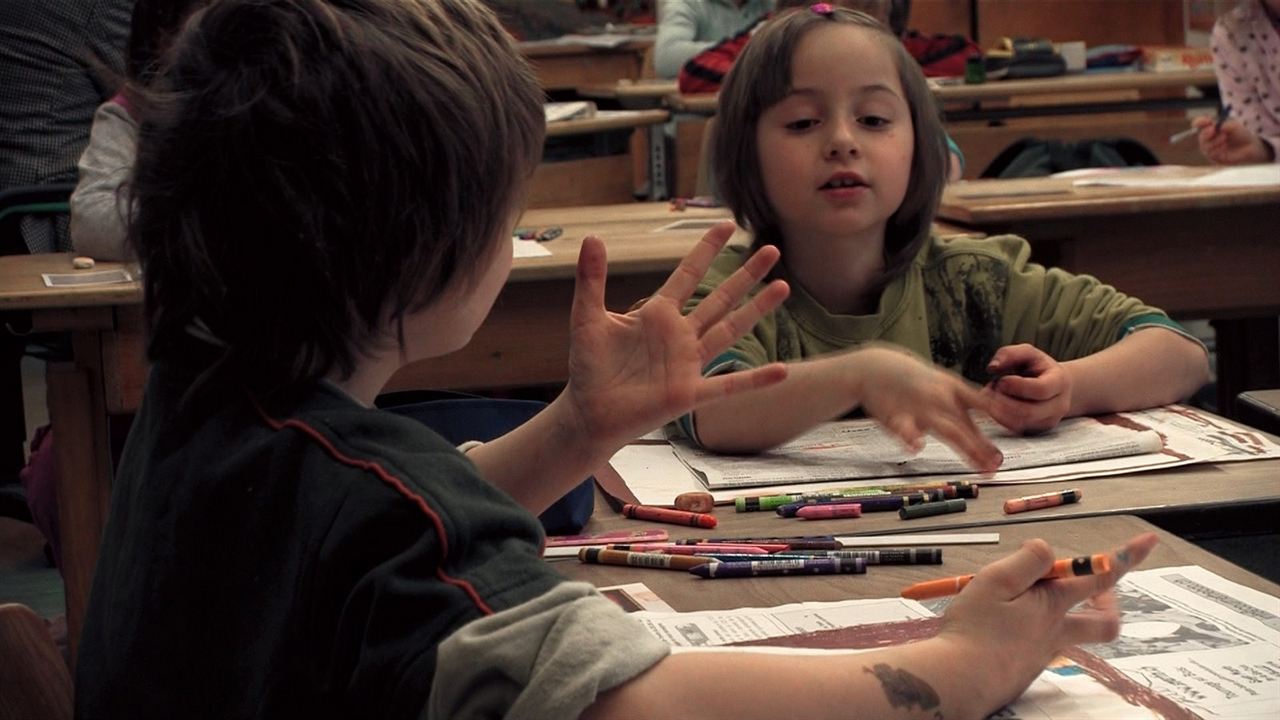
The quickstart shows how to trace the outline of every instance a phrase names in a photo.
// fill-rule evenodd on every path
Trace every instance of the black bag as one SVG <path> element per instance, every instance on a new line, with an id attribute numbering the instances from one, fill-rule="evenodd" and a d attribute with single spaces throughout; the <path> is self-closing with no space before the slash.
<path id="1" fill-rule="evenodd" d="M 1045 140 L 1029 137 L 1012 144 L 998 155 L 981 174 L 982 178 L 1038 177 L 1075 169 L 1098 167 L 1120 167 L 1157 165 L 1161 163 L 1153 152 L 1140 142 L 1129 138 L 1097 139 L 1073 141 Z"/>

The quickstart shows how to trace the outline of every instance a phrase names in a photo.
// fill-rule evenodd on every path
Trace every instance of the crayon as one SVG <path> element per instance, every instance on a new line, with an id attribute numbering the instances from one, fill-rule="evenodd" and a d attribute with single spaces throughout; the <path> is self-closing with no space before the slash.
<path id="1" fill-rule="evenodd" d="M 1050 571 L 1042 576 L 1042 580 L 1105 573 L 1111 571 L 1111 560 L 1107 554 L 1094 554 L 1096 555 L 1061 559 L 1055 561 Z M 974 578 L 973 574 L 916 583 L 902 590 L 901 596 L 908 599 L 921 600 L 947 596 L 958 593 Z"/>
<path id="2" fill-rule="evenodd" d="M 648 529 L 633 531 L 617 531 L 589 534 L 554 536 L 547 536 L 546 547 L 603 544 L 614 542 L 646 542 L 655 543 L 669 539 L 667 531 L 659 529 Z"/>
<path id="3" fill-rule="evenodd" d="M 905 520 L 966 511 L 966 500 L 962 498 L 951 499 L 906 506 L 899 509 L 900 518 Z"/>
<path id="4" fill-rule="evenodd" d="M 1011 514 L 1074 503 L 1080 500 L 1082 496 L 1082 491 L 1078 489 L 1070 489 L 1005 500 L 1003 507 L 1004 513 Z"/>
<path id="5" fill-rule="evenodd" d="M 923 493 L 910 493 L 908 494 L 861 497 L 857 501 L 863 513 L 869 512 L 898 510 L 905 505 L 924 503 L 928 497 Z M 842 497 L 837 497 L 817 500 L 801 501 L 777 507 L 774 512 L 782 517 L 795 517 L 799 509 L 805 506 L 839 504 L 849 504 L 848 498 Z"/>
<path id="6" fill-rule="evenodd" d="M 623 545 L 609 545 L 607 549 L 613 549 L 637 552 L 655 552 L 678 555 L 692 555 L 709 552 L 728 552 L 758 555 L 767 555 L 774 551 L 786 550 L 786 545 L 777 545 L 766 547 L 742 544 L 697 544 L 689 545 L 646 543 Z"/>
<path id="7" fill-rule="evenodd" d="M 718 538 L 690 538 L 675 540 L 675 544 L 686 545 L 692 545 L 710 543 L 718 543 L 736 545 L 767 546 L 778 544 L 785 545 L 787 550 L 838 550 L 844 546 L 831 535 L 819 536 L 775 537 L 739 538 L 722 537 Z"/>
<path id="8" fill-rule="evenodd" d="M 856 488 L 841 488 L 810 493 L 787 494 L 762 496 L 743 496 L 735 499 L 735 509 L 739 512 L 748 512 L 774 510 L 779 506 L 807 500 L 818 500 L 843 497 L 860 497 L 868 495 L 877 495 L 900 494 L 940 489 L 947 498 L 960 497 L 977 498 L 978 486 L 969 481 L 948 481 L 944 483 L 925 483 L 890 485 Z"/>
<path id="9" fill-rule="evenodd" d="M 889 565 L 942 564 L 942 548 L 885 548 L 868 550 L 808 551 L 787 551 L 771 554 L 764 558 L 752 555 L 713 552 L 707 553 L 698 552 L 698 555 L 724 561 L 742 561 L 788 559 L 814 559 L 827 558 L 849 560 L 861 558 L 869 565 Z"/>
<path id="10" fill-rule="evenodd" d="M 701 557 L 632 552 L 594 548 L 581 548 L 578 553 L 579 560 L 584 563 L 634 566 L 659 569 L 687 570 L 716 561 Z"/>
<path id="11" fill-rule="evenodd" d="M 711 514 L 694 513 L 683 511 L 628 503 L 623 505 L 622 515 L 629 518 L 706 528 L 714 528 L 717 524 L 716 518 Z"/>
<path id="12" fill-rule="evenodd" d="M 861 505 L 857 503 L 850 503 L 846 504 L 827 504 L 807 506 L 797 509 L 796 516 L 804 520 L 844 518 L 856 518 L 862 515 Z"/>
<path id="13" fill-rule="evenodd" d="M 866 572 L 866 561 L 861 559 L 846 560 L 827 558 L 804 559 L 792 558 L 793 559 L 735 562 L 719 562 L 691 568 L 689 572 L 704 578 L 744 577 L 781 575 L 848 574 L 860 574 Z"/>

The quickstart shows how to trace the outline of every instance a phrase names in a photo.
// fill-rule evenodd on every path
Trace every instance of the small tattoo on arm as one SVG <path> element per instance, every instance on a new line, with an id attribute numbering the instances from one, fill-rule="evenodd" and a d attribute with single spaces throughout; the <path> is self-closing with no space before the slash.
<path id="1" fill-rule="evenodd" d="M 864 668 L 864 672 L 874 674 L 881 683 L 885 693 L 892 707 L 897 708 L 901 707 L 909 709 L 916 705 L 925 710 L 935 710 L 934 717 L 937 720 L 943 720 L 942 712 L 936 710 L 941 702 L 938 695 L 928 683 L 903 669 L 895 669 L 884 663 L 879 663 L 870 668 Z"/>

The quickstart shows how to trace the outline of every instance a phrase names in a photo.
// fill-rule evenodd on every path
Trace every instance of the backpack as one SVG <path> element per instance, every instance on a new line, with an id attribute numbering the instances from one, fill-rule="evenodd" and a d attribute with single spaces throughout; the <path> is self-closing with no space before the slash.
<path id="1" fill-rule="evenodd" d="M 999 154 L 979 176 L 983 178 L 1039 177 L 1070 170 L 1095 167 L 1157 166 L 1160 162 L 1153 152 L 1140 142 L 1129 138 L 1095 139 L 1076 141 L 1047 140 L 1029 137 L 1012 144 Z"/>
<path id="2" fill-rule="evenodd" d="M 917 60 L 926 77 L 960 77 L 965 75 L 965 64 L 968 57 L 982 54 L 980 48 L 972 41 L 961 35 L 952 35 L 938 34 L 926 36 L 913 29 L 902 38 L 903 44 L 911 56 Z"/>

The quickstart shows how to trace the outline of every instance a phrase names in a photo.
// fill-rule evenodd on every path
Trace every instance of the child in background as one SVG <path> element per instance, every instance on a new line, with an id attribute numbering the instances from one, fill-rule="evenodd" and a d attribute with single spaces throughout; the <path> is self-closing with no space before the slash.
<path id="1" fill-rule="evenodd" d="M 752 26 L 774 9 L 775 0 L 660 0 L 658 8 L 658 28 L 654 46 L 654 68 L 658 78 L 676 78 L 682 67 L 690 58 L 724 39 L 730 38 Z"/>
<path id="2" fill-rule="evenodd" d="M 1239 5 L 1215 22 L 1211 42 L 1216 75 L 1223 105 L 1230 108 L 1231 117 L 1219 126 L 1214 118 L 1200 117 L 1193 120 L 1193 126 L 1199 129 L 1198 139 L 1201 151 L 1210 161 L 1221 164 L 1280 163 L 1280 0 L 1240 0 Z"/>
<path id="3" fill-rule="evenodd" d="M 594 237 L 583 241 L 571 318 L 570 380 L 563 394 L 529 423 L 464 455 L 417 422 L 371 408 L 373 397 L 398 367 L 462 347 L 483 320 L 512 266 L 510 232 L 543 141 L 542 96 L 530 71 L 490 12 L 472 0 L 214 0 L 183 28 L 156 83 L 142 96 L 130 235 L 143 267 L 152 374 L 117 475 L 76 667 L 77 717 L 535 718 L 844 717 L 852 706 L 867 716 L 981 717 L 1018 695 L 1061 647 L 1115 637 L 1119 622 L 1110 586 L 1152 549 L 1154 535 L 1139 536 L 1117 552 L 1117 568 L 1108 574 L 1039 582 L 1054 556 L 1039 540 L 983 570 L 954 602 L 938 637 L 857 656 L 794 658 L 742 653 L 671 655 L 668 648 L 587 584 L 567 582 L 539 557 L 543 538 L 533 515 L 596 468 L 627 440 L 707 401 L 780 382 L 786 369 L 776 364 L 724 377 L 703 378 L 700 367 L 786 297 L 779 280 L 738 304 L 779 256 L 765 247 L 686 317 L 678 311 L 731 232 L 725 223 L 708 233 L 651 301 L 627 316 L 604 310 L 605 247 Z M 715 693 L 717 687 L 804 687 L 803 693 Z"/>
<path id="4" fill-rule="evenodd" d="M 79 181 L 70 201 L 70 236 L 76 253 L 104 260 L 124 260 L 130 257 L 125 240 L 129 205 L 126 185 L 136 152 L 138 125 L 130 111 L 129 88 L 127 84 L 122 90 L 98 108 L 94 115 L 89 144 L 78 161 Z M 155 74 L 159 57 L 184 20 L 204 0 L 138 0 L 133 9 L 125 61 L 126 81 L 136 87 L 146 87 Z"/>
<path id="5" fill-rule="evenodd" d="M 815 425 L 860 407 L 915 449 L 926 432 L 939 436 L 981 471 L 994 471 L 1002 458 L 969 418 L 969 410 L 981 410 L 1015 432 L 1050 430 L 1064 417 L 1154 406 L 1186 397 L 1207 379 L 1206 351 L 1165 314 L 1094 279 L 1029 263 L 1029 244 L 1012 235 L 983 239 L 931 237 L 931 225 L 944 181 L 946 150 L 938 112 L 919 68 L 893 36 L 867 14 L 816 5 L 774 19 L 757 34 L 733 68 L 721 93 L 714 155 L 719 188 L 740 225 L 754 232 L 754 247 L 779 246 L 783 258 L 775 273 L 792 285 L 788 301 L 706 369 L 711 376 L 783 361 L 790 363 L 787 380 L 771 388 L 708 405 L 682 421 L 685 431 L 708 449 L 747 453 L 775 446 Z M 731 248 L 722 253 L 698 291 L 706 294 L 741 263 L 748 253 Z M 981 392 L 965 382 L 990 382 Z"/>
<path id="6" fill-rule="evenodd" d="M 689 59 L 680 70 L 678 81 L 679 92 L 689 94 L 719 92 L 727 73 L 750 39 L 758 30 L 760 26 L 771 18 L 771 14 L 733 36 L 719 42 Z M 905 31 L 909 10 L 909 2 L 905 0 L 834 0 L 827 5 L 865 12 L 893 31 L 895 36 L 901 37 Z M 948 154 L 947 179 L 955 182 L 963 177 L 965 164 L 962 151 L 950 136 L 946 135 Z M 778 11 L 809 6 L 813 0 L 777 0 Z"/>

